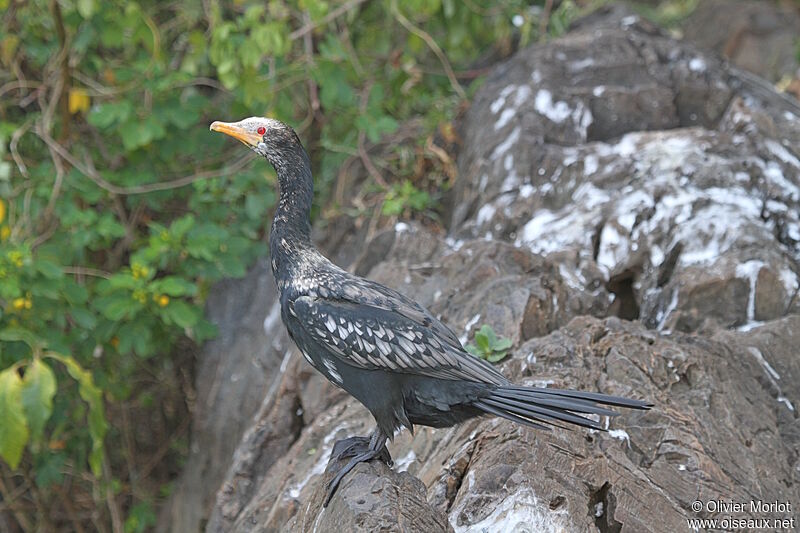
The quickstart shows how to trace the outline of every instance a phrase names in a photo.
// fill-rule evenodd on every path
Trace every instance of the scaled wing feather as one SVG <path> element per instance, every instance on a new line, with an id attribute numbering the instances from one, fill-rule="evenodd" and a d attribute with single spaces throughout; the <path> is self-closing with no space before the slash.
<path id="1" fill-rule="evenodd" d="M 399 312 L 357 302 L 302 296 L 293 302 L 293 311 L 301 325 L 314 341 L 345 363 L 368 370 L 383 370 L 400 373 L 417 374 L 451 380 L 465 380 L 484 383 L 507 384 L 508 380 L 488 363 L 464 352 L 460 346 L 454 347 L 449 339 L 442 339 L 422 314 L 420 323 Z M 328 328 L 324 325 L 336 322 L 337 328 Z"/>

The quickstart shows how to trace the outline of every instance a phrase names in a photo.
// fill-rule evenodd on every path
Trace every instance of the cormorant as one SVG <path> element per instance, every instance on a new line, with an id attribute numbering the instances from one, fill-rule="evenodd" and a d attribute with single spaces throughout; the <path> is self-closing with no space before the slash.
<path id="1" fill-rule="evenodd" d="M 214 122 L 209 129 L 230 135 L 268 160 L 276 170 L 280 191 L 270 235 L 271 265 L 278 289 L 283 323 L 306 360 L 326 378 L 359 400 L 373 415 L 378 426 L 370 437 L 352 437 L 334 447 L 339 459 L 350 459 L 327 486 L 326 506 L 343 477 L 359 463 L 377 458 L 392 466 L 385 444 L 401 426 L 413 430 L 413 424 L 444 428 L 481 415 L 494 415 L 541 430 L 565 422 L 593 429 L 604 429 L 598 422 L 581 414 L 613 416 L 617 413 L 600 405 L 647 409 L 652 406 L 646 402 L 596 393 L 514 385 L 489 363 L 466 352 L 453 332 L 416 302 L 394 290 L 346 272 L 325 258 L 311 242 L 309 215 L 312 203 L 313 183 L 309 157 L 293 129 L 276 119 L 253 117 L 234 123 Z"/>

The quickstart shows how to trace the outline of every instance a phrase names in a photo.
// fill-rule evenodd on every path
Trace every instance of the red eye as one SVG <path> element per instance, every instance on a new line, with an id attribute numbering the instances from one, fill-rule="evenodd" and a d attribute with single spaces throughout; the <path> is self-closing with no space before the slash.
<path id="1" fill-rule="evenodd" d="M 266 130 L 266 128 L 262 126 L 263 127 L 258 127 L 257 132 L 260 136 L 261 135 L 265 134 Z"/>

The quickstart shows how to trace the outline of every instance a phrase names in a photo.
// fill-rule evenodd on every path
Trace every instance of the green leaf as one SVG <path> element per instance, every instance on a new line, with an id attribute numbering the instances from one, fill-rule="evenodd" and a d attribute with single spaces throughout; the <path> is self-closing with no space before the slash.
<path id="1" fill-rule="evenodd" d="M 77 0 L 76 6 L 78 11 L 83 18 L 87 19 L 91 18 L 95 10 L 95 0 Z"/>
<path id="2" fill-rule="evenodd" d="M 151 286 L 151 290 L 156 293 L 165 294 L 171 296 L 177 296 L 192 295 L 196 294 L 197 290 L 195 285 L 181 278 L 174 276 L 170 276 L 154 281 Z"/>
<path id="3" fill-rule="evenodd" d="M 36 259 L 35 265 L 36 268 L 41 274 L 50 279 L 59 279 L 63 276 L 63 272 L 60 266 L 55 263 L 45 259 Z"/>
<path id="4" fill-rule="evenodd" d="M 56 382 L 55 377 L 50 367 L 36 357 L 26 369 L 22 383 L 21 399 L 25 415 L 29 425 L 32 439 L 36 442 L 40 441 L 46 423 L 52 412 L 53 400 L 56 390 Z"/>
<path id="5" fill-rule="evenodd" d="M 111 238 L 119 238 L 125 236 L 125 227 L 117 221 L 114 217 L 109 214 L 105 214 L 98 219 L 95 229 L 100 236 Z"/>
<path id="6" fill-rule="evenodd" d="M 6 277 L 0 284 L 0 297 L 9 300 L 20 296 L 22 292 L 18 282 L 18 278 L 14 277 Z"/>
<path id="7" fill-rule="evenodd" d="M 22 390 L 22 381 L 15 366 L 0 372 L 0 455 L 12 469 L 16 469 L 21 459 L 23 451 L 29 436 L 29 431 L 24 414 L 21 394 Z"/>
<path id="8" fill-rule="evenodd" d="M 485 359 L 490 362 L 496 362 L 501 360 L 506 357 L 508 350 L 512 344 L 512 340 L 504 337 L 500 339 L 490 325 L 484 324 L 475 334 L 475 340 L 476 346 L 470 344 L 466 348 L 468 352 Z"/>
<path id="9" fill-rule="evenodd" d="M 11 172 L 12 167 L 11 163 L 5 162 L 0 162 L 0 181 L 4 181 L 9 179 Z"/>
<path id="10" fill-rule="evenodd" d="M 88 298 L 88 290 L 83 286 L 76 283 L 71 279 L 65 278 L 61 284 L 61 290 L 68 303 L 73 306 L 84 304 Z"/>
<path id="11" fill-rule="evenodd" d="M 402 213 L 404 209 L 404 204 L 402 199 L 396 198 L 388 198 L 383 202 L 382 213 L 385 215 L 390 216 L 397 215 Z"/>
<path id="12" fill-rule="evenodd" d="M 9 342 L 10 341 L 18 341 L 26 343 L 32 350 L 39 346 L 43 343 L 31 332 L 21 327 L 8 327 L 0 331 L 0 340 Z"/>
<path id="13" fill-rule="evenodd" d="M 113 275 L 109 280 L 109 287 L 116 289 L 127 289 L 129 290 L 137 288 L 141 283 L 129 273 L 125 272 L 121 272 Z"/>
<path id="14" fill-rule="evenodd" d="M 481 333 L 487 337 L 488 342 L 488 346 L 494 349 L 498 339 L 496 334 L 491 326 L 484 324 L 481 328 Z"/>
<path id="15" fill-rule="evenodd" d="M 202 343 L 203 341 L 211 339 L 217 336 L 218 332 L 216 325 L 202 318 L 201 318 L 193 328 L 196 343 Z"/>
<path id="16" fill-rule="evenodd" d="M 256 220 L 261 219 L 269 204 L 265 202 L 263 197 L 255 194 L 248 194 L 245 198 L 245 212 L 249 218 Z"/>
<path id="17" fill-rule="evenodd" d="M 491 354 L 489 354 L 486 358 L 486 360 L 493 363 L 496 362 L 500 361 L 506 357 L 507 353 L 507 351 L 503 350 L 504 351 L 495 352 Z"/>
<path id="18" fill-rule="evenodd" d="M 125 533 L 141 533 L 147 530 L 156 523 L 156 515 L 151 505 L 145 502 L 140 502 L 133 506 L 125 522 L 124 529 Z"/>
<path id="19" fill-rule="evenodd" d="M 130 296 L 126 294 L 116 294 L 105 297 L 99 298 L 94 302 L 97 308 L 107 319 L 114 321 L 118 321 L 127 315 L 131 309 L 133 302 Z"/>
<path id="20" fill-rule="evenodd" d="M 112 102 L 106 103 L 93 107 L 87 118 L 90 124 L 99 128 L 104 129 L 117 122 L 126 122 L 132 113 L 132 107 L 129 101 L 122 101 L 120 102 Z"/>
<path id="21" fill-rule="evenodd" d="M 91 373 L 85 370 L 71 357 L 48 351 L 47 356 L 58 360 L 64 364 L 70 376 L 78 382 L 80 397 L 87 403 L 89 408 L 88 419 L 89 433 L 92 439 L 92 448 L 89 458 L 90 467 L 94 475 L 99 478 L 102 474 L 103 440 L 109 426 L 105 420 L 102 394 L 95 384 Z"/>
<path id="22" fill-rule="evenodd" d="M 182 301 L 179 300 L 170 302 L 168 306 L 164 310 L 166 316 L 177 325 L 183 328 L 190 328 L 196 324 L 199 317 L 197 311 Z"/>
<path id="23" fill-rule="evenodd" d="M 481 351 L 482 353 L 486 353 L 490 351 L 489 339 L 486 333 L 482 327 L 475 335 L 475 342 L 477 346 Z"/>
<path id="24" fill-rule="evenodd" d="M 121 128 L 120 133 L 123 143 L 123 145 L 126 151 L 132 151 L 143 145 L 147 144 L 148 141 L 146 133 L 140 124 L 126 124 L 125 127 Z"/>
<path id="25" fill-rule="evenodd" d="M 55 484 L 63 482 L 63 473 L 66 460 L 65 454 L 56 452 L 57 453 L 48 453 L 40 454 L 34 458 L 36 462 L 35 469 L 36 474 L 35 478 L 37 487 L 43 489 Z"/>
<path id="26" fill-rule="evenodd" d="M 179 240 L 185 236 L 188 231 L 194 226 L 195 220 L 194 215 L 187 215 L 174 221 L 170 226 L 169 233 L 174 237 Z"/>
<path id="27" fill-rule="evenodd" d="M 493 345 L 493 350 L 497 351 L 508 350 L 512 345 L 512 340 L 508 338 L 504 337 L 495 342 Z"/>
<path id="28" fill-rule="evenodd" d="M 187 129 L 196 124 L 200 117 L 198 113 L 188 108 L 184 105 L 179 104 L 177 105 L 165 107 L 163 110 L 164 117 L 171 123 L 180 129 Z"/>
<path id="29" fill-rule="evenodd" d="M 147 327 L 139 321 L 132 322 L 123 324 L 118 331 L 119 344 L 118 349 L 121 353 L 126 353 L 134 350 L 139 356 L 146 356 L 150 355 L 148 350 L 152 336 L 152 328 Z"/>
<path id="30" fill-rule="evenodd" d="M 94 329 L 97 323 L 95 315 L 85 308 L 81 307 L 72 307 L 68 312 L 78 326 L 87 331 L 90 331 Z"/>

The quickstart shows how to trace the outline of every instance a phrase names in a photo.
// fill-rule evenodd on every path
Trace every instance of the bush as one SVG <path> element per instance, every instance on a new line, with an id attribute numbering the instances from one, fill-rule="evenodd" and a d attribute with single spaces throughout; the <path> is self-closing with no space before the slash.
<path id="1" fill-rule="evenodd" d="M 449 124 L 467 93 L 480 78 L 479 60 L 508 53 L 516 41 L 536 38 L 540 22 L 523 0 L 484 1 L 428 0 L 292 0 L 209 2 L 0 0 L 2 28 L 0 39 L 0 403 L 0 497 L 22 529 L 70 529 L 87 519 L 120 530 L 141 531 L 154 523 L 153 505 L 165 495 L 184 448 L 189 411 L 183 390 L 191 383 L 192 347 L 216 334 L 203 315 L 204 300 L 214 281 L 243 275 L 255 259 L 266 254 L 265 221 L 275 200 L 274 175 L 265 163 L 250 165 L 251 155 L 207 129 L 211 120 L 234 120 L 250 115 L 271 115 L 295 125 L 313 153 L 321 206 L 345 159 L 364 156 L 368 145 L 379 141 L 411 117 L 425 117 L 420 149 L 441 124 Z M 388 215 L 435 209 L 429 190 L 439 183 L 409 181 L 413 164 L 401 156 L 378 165 L 389 176 L 389 184 L 376 175 L 374 188 L 388 199 L 382 210 Z"/>

